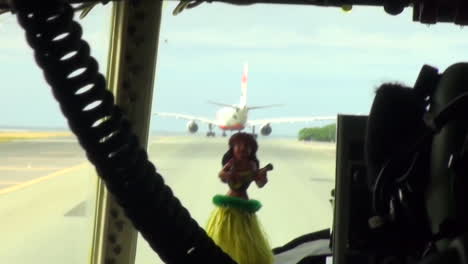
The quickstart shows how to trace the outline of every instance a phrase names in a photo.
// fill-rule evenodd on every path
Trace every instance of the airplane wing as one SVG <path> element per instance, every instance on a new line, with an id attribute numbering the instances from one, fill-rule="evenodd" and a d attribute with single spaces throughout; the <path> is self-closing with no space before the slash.
<path id="1" fill-rule="evenodd" d="M 247 125 L 250 126 L 255 126 L 269 124 L 288 123 L 309 122 L 321 121 L 330 120 L 336 120 L 336 116 L 318 116 L 316 117 L 306 117 L 286 118 L 277 118 L 258 120 L 253 120 L 247 121 Z"/>
<path id="2" fill-rule="evenodd" d="M 155 115 L 163 117 L 172 117 L 178 119 L 183 119 L 191 121 L 198 121 L 204 123 L 215 125 L 219 125 L 218 124 L 215 120 L 211 120 L 203 117 L 199 117 L 188 115 L 176 113 L 165 113 L 160 112 L 152 114 Z"/>

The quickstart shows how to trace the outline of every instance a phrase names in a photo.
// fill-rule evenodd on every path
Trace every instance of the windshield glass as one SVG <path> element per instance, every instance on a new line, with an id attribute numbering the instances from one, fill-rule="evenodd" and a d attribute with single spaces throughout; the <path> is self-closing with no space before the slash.
<path id="1" fill-rule="evenodd" d="M 254 126 L 239 127 L 245 132 L 258 134 L 258 156 L 261 166 L 272 163 L 275 169 L 268 174 L 268 182 L 262 190 L 252 184 L 248 190 L 249 197 L 261 201 L 263 207 L 257 214 L 270 240 L 272 247 L 279 247 L 300 236 L 331 227 L 333 213 L 330 201 L 335 175 L 335 120 L 307 122 L 299 118 L 335 116 L 339 114 L 368 114 L 377 87 L 384 82 L 399 82 L 412 87 L 424 63 L 443 69 L 467 57 L 467 40 L 463 35 L 464 29 L 449 24 L 438 24 L 430 27 L 412 21 L 411 8 L 397 16 L 388 16 L 382 8 L 368 7 L 354 7 L 350 13 L 337 8 L 326 8 L 307 6 L 255 4 L 247 7 L 218 3 L 204 3 L 192 9 L 186 9 L 175 17 L 172 13 L 178 2 L 166 2 L 163 12 L 153 108 L 152 131 L 149 148 L 150 157 L 168 183 L 201 226 L 205 227 L 214 206 L 211 199 L 217 194 L 226 194 L 229 188 L 218 179 L 223 154 L 228 150 L 228 137 L 237 131 L 235 125 L 243 124 L 242 115 L 248 122 L 257 122 Z M 155 257 L 145 241 L 140 239 L 137 254 L 137 263 L 146 263 Z M 262 109 L 252 108 L 244 116 L 242 106 L 252 107 L 274 105 Z"/>
<path id="2" fill-rule="evenodd" d="M 94 223 L 96 183 L 97 177 L 93 167 L 87 160 L 83 150 L 70 130 L 60 108 L 34 59 L 33 51 L 27 44 L 24 31 L 10 12 L 0 15 L 0 101 L 0 179 L 0 263 L 30 264 L 35 263 L 87 263 L 89 259 Z M 79 20 L 83 30 L 83 38 L 92 46 L 92 54 L 97 60 L 101 69 L 105 74 L 109 38 L 110 6 L 98 6 L 83 20 Z"/>

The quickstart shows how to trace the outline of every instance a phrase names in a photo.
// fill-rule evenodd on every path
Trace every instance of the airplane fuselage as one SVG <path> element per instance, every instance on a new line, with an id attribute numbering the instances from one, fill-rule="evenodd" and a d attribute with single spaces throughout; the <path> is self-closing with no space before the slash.
<path id="1" fill-rule="evenodd" d="M 225 130 L 240 130 L 244 129 L 248 118 L 248 107 L 240 107 L 236 108 L 224 107 L 217 112 L 216 117 L 220 129 Z"/>

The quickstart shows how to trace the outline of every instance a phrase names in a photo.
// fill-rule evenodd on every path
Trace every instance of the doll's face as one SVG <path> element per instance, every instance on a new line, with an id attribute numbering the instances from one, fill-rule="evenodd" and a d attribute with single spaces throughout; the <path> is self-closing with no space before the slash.
<path id="1" fill-rule="evenodd" d="M 248 159 L 251 153 L 251 149 L 249 145 L 244 142 L 236 142 L 238 143 L 234 144 L 233 150 L 233 154 L 235 158 L 235 159 L 239 160 Z"/>

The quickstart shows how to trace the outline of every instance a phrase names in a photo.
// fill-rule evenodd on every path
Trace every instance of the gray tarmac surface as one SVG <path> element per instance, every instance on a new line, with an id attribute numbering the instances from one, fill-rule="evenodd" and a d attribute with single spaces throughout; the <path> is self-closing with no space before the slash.
<path id="1" fill-rule="evenodd" d="M 0 263 L 30 264 L 28 263 L 87 263 L 91 238 L 96 176 L 92 167 L 86 160 L 84 153 L 74 138 L 55 140 L 35 140 L 0 143 L 0 235 Z M 327 143 L 306 143 L 288 139 L 259 138 L 259 148 L 258 157 L 262 166 L 272 162 L 275 168 L 268 176 L 270 182 L 260 190 L 253 184 L 249 190 L 250 197 L 261 201 L 264 207 L 257 213 L 269 237 L 272 247 L 280 246 L 301 235 L 330 227 L 332 215 L 332 209 L 329 202 L 330 190 L 334 187 L 335 159 L 335 145 Z M 203 227 L 214 207 L 211 203 L 212 195 L 226 193 L 227 187 L 216 178 L 221 165 L 221 157 L 227 149 L 227 138 L 208 138 L 192 136 L 150 138 L 149 157 L 184 206 L 188 208 L 193 218 Z M 138 245 L 136 263 L 162 263 L 144 240 L 140 239 Z"/>

